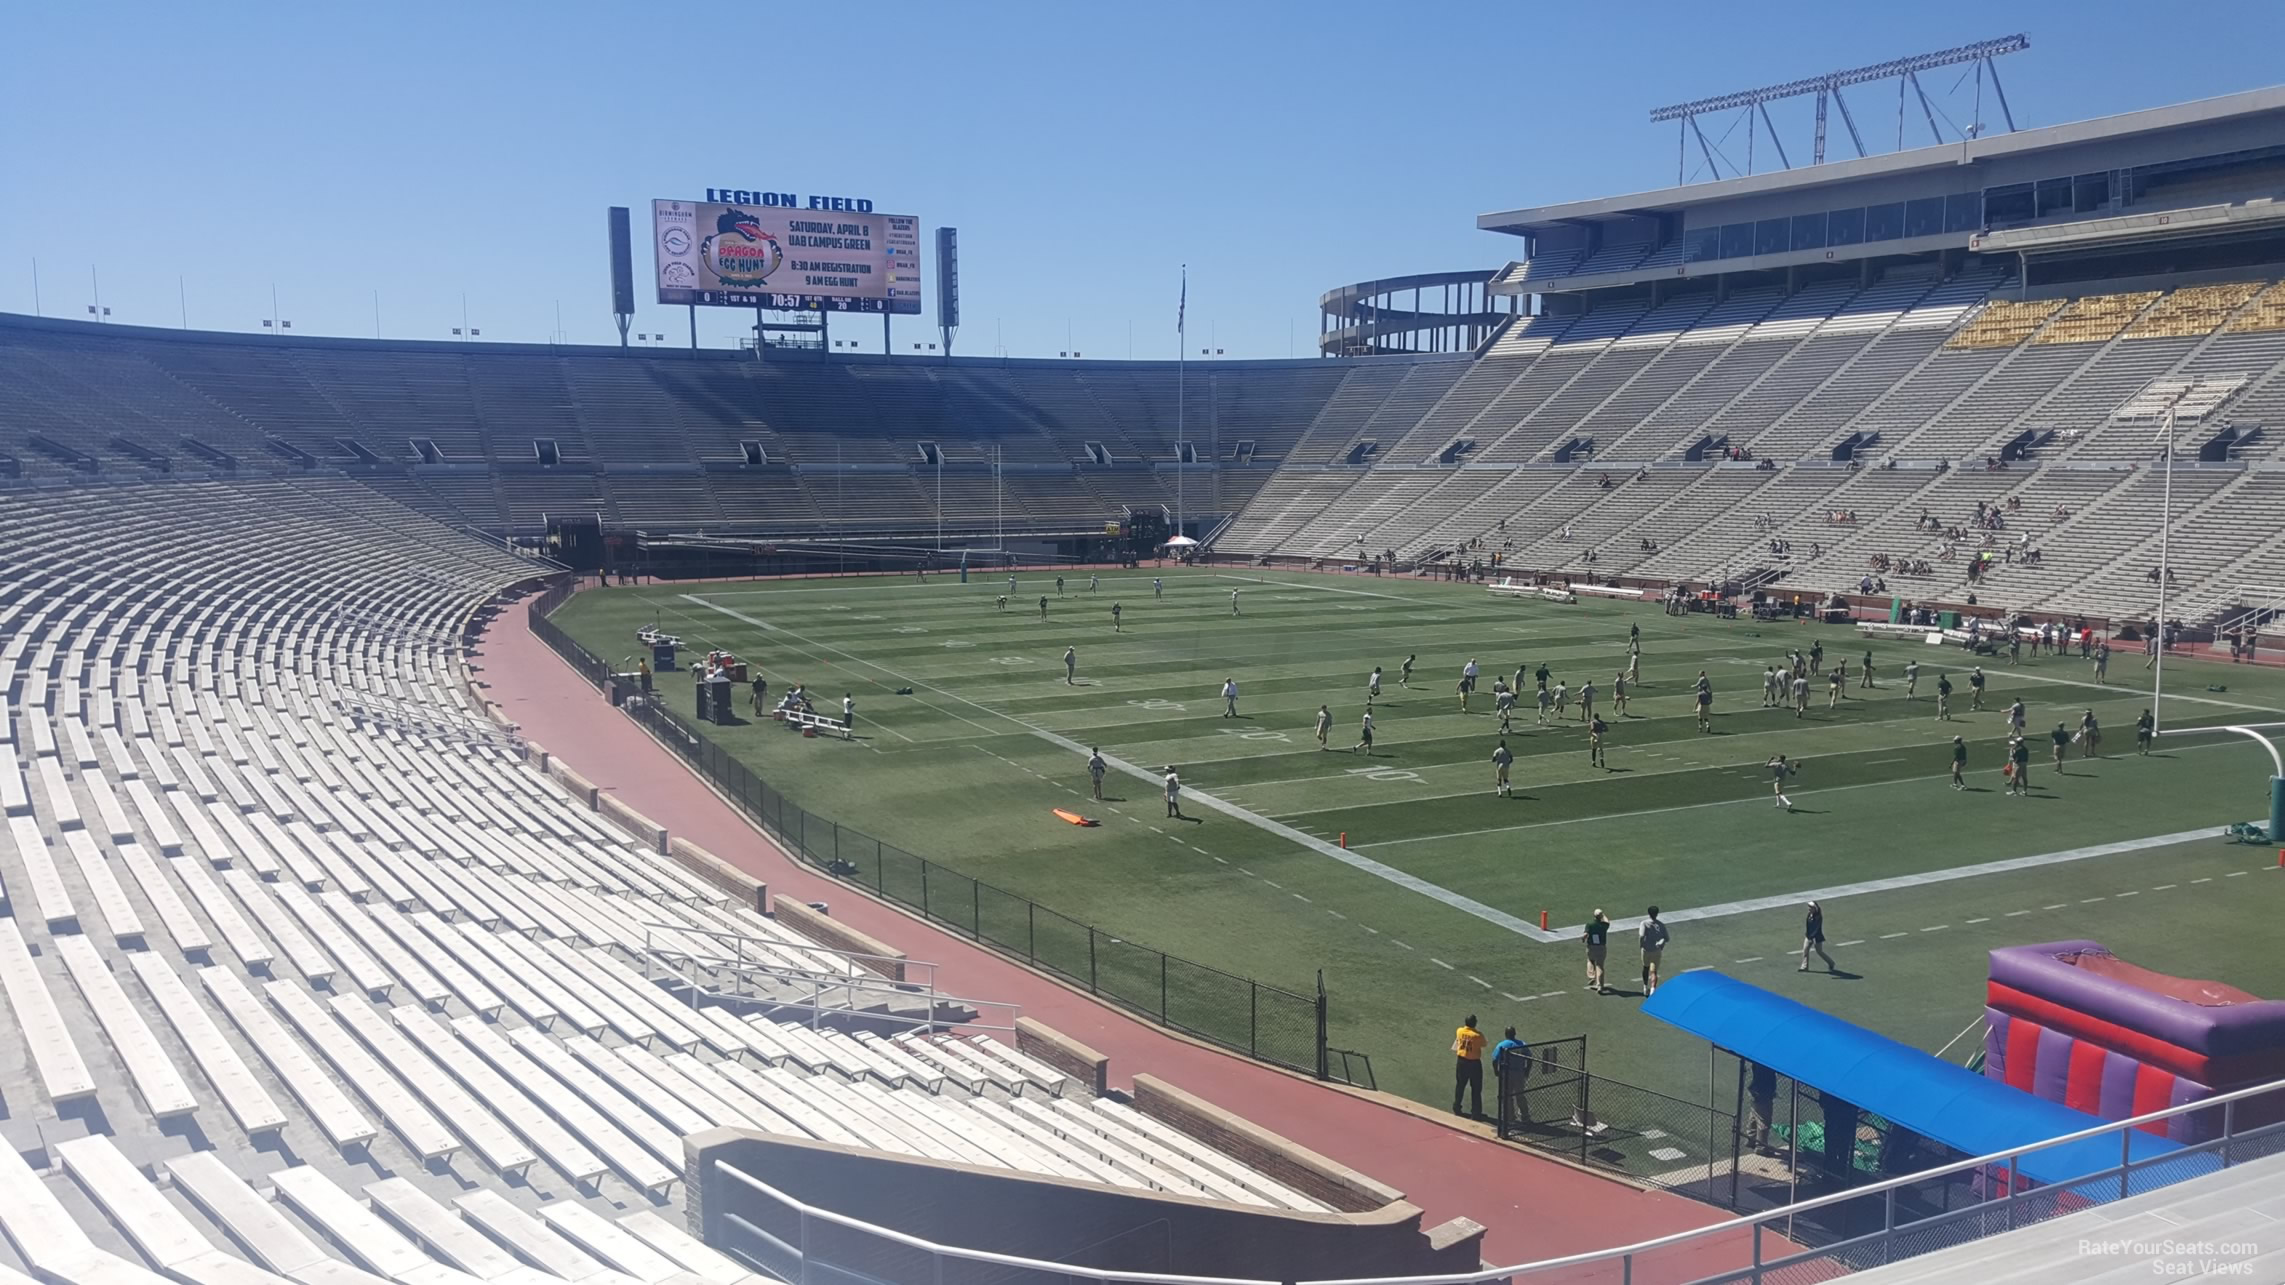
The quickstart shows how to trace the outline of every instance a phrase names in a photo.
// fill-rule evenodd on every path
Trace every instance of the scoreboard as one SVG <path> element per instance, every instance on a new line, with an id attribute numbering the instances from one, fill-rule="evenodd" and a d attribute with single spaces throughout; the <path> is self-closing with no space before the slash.
<path id="1" fill-rule="evenodd" d="M 918 314 L 922 311 L 920 222 L 917 217 L 848 209 L 794 208 L 788 203 L 658 200 L 653 202 L 658 301 L 662 304 L 734 306 L 775 310 Z M 774 193 L 709 193 L 770 198 Z"/>

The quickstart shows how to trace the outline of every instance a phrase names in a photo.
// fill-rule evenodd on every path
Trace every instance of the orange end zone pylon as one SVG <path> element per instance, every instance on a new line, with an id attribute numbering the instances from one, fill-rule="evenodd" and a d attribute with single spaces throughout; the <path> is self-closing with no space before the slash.
<path id="1" fill-rule="evenodd" d="M 1064 809 L 1058 808 L 1052 810 L 1054 815 L 1065 822 L 1078 826 L 1091 827 L 1098 825 L 1098 821 Z"/>

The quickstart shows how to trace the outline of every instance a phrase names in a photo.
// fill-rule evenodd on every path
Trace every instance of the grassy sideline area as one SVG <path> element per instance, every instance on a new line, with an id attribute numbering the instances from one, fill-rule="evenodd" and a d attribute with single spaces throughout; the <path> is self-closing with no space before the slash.
<path id="1" fill-rule="evenodd" d="M 1846 627 L 1669 617 L 1642 604 L 1521 602 L 1442 582 L 1148 568 L 1090 576 L 1025 573 L 1002 611 L 1005 575 L 647 585 L 579 593 L 555 619 L 596 655 L 627 658 L 648 623 L 681 635 L 691 658 L 719 646 L 759 664 L 774 692 L 800 682 L 826 713 L 855 696 L 858 739 L 803 739 L 764 719 L 709 732 L 801 807 L 1163 952 L 1304 991 L 1324 969 L 1336 1045 L 1369 1053 L 1382 1088 L 1448 1106 L 1450 1030 L 1465 1013 L 1540 1038 L 1587 1033 L 1598 1073 L 1703 1101 L 1704 1045 L 1638 1013 L 1638 998 L 1586 992 L 1579 943 L 1521 935 L 1500 918 L 1573 931 L 1599 905 L 1629 934 L 1613 938 L 1613 980 L 1635 990 L 1632 928 L 1655 901 L 1674 923 L 1668 971 L 1711 965 L 1933 1051 L 1980 1016 L 1985 950 L 2002 944 L 2093 937 L 2141 964 L 2285 996 L 2285 961 L 2271 944 L 2284 876 L 2272 851 L 2222 843 L 2224 823 L 2266 816 L 2267 755 L 2234 735 L 2166 738 L 2149 758 L 2134 755 L 2132 721 L 2150 700 L 2140 651 L 2122 647 L 2103 687 L 2076 656 L 1989 662 L 1985 710 L 1971 713 L 1963 653 L 1914 643 L 1873 643 L 1877 688 L 1856 685 L 1866 643 Z M 1514 798 L 1492 793 L 1492 677 L 1543 664 L 1573 689 L 1591 679 L 1611 727 L 1607 769 L 1590 765 L 1579 718 L 1537 725 L 1528 676 L 1512 734 Z M 2169 659 L 2167 726 L 2285 719 L 2285 672 Z M 1760 708 L 1762 668 L 1816 642 L 1851 668 L 1847 699 L 1832 711 L 1820 677 L 1807 715 Z M 1827 897 L 1827 929 L 1842 976 L 1796 972 L 1802 894 L 1883 880 L 1900 884 Z M 2005 707 L 2021 696 L 2036 745 L 2028 799 L 2001 792 Z M 2103 755 L 2051 767 L 2044 732 L 2091 709 L 2104 727 Z M 1643 680 L 1621 718 L 1608 696 L 1639 625 Z M 1373 753 L 1351 752 L 1374 665 L 1385 667 Z M 1778 752 L 1801 761 L 1790 813 L 1774 806 L 1764 762 Z M 1151 774 L 1113 771 L 1098 805 L 1076 742 Z M 1193 822 L 1166 819 L 1156 772 L 1177 765 Z M 1714 731 L 1697 731 L 1689 690 L 1702 669 L 1716 691 Z M 1969 791 L 1947 783 L 1953 734 L 1970 745 Z M 1455 683 L 1471 657 L 1483 671 L 1471 713 L 1460 712 Z M 1934 718 L 1937 673 L 1953 674 L 1953 722 Z M 688 715 L 688 679 L 662 676 L 666 697 Z M 1335 719 L 1328 752 L 1311 732 L 1320 703 Z M 1240 718 L 1222 717 L 1223 679 L 1238 682 Z M 1080 830 L 1053 817 L 1072 806 L 1103 822 Z M 1985 864 L 2056 853 L 2048 863 L 1977 872 Z M 1901 671 L 1920 662 L 1920 699 L 1906 700 Z M 1330 856 L 1343 837 L 1368 870 Z M 1410 687 L 1397 684 L 1407 654 L 1418 656 Z M 1076 683 L 1066 683 L 1064 648 L 1076 649 Z"/>

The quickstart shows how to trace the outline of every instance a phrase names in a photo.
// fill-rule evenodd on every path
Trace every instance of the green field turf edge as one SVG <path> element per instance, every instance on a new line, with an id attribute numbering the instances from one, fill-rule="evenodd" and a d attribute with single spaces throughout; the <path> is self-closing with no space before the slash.
<path id="1" fill-rule="evenodd" d="M 799 739 L 766 720 L 708 732 L 801 807 L 1121 938 L 1299 991 L 1323 968 L 1332 998 L 1332 1043 L 1369 1053 L 1382 1088 L 1446 1105 L 1449 1029 L 1466 1011 L 1539 1037 L 1588 1033 L 1599 1071 L 1680 1096 L 1703 1097 L 1703 1047 L 1634 1012 L 1634 1000 L 1586 994 L 1575 942 L 1538 943 L 1195 802 L 1190 824 L 1165 819 L 1156 781 L 1113 773 L 1104 806 L 1087 801 L 1082 762 L 1037 732 L 1068 737 L 1140 766 L 1177 765 L 1189 790 L 1207 792 L 1523 920 L 1573 928 L 1598 904 L 1629 929 L 1649 902 L 1688 909 L 2210 828 L 2263 814 L 2267 756 L 2234 736 L 2166 739 L 2150 759 L 2132 754 L 2131 719 L 2149 700 L 2140 654 L 2114 655 L 2107 690 L 2075 656 L 1989 662 L 1986 710 L 1971 714 L 1963 682 L 1949 724 L 1936 721 L 1931 694 L 1939 665 L 1961 682 L 1962 653 L 1907 643 L 1873 644 L 1879 684 L 1828 712 L 1822 680 L 1807 718 L 1759 708 L 1761 666 L 1815 640 L 1855 669 L 1866 645 L 1843 627 L 1668 617 L 1640 604 L 1519 602 L 1444 583 L 1202 571 L 1166 574 L 1105 573 L 1098 591 L 1029 574 L 1003 614 L 1004 576 L 652 585 L 579 594 L 556 620 L 599 656 L 632 655 L 635 629 L 649 623 L 758 660 L 776 688 L 803 681 L 834 711 L 844 690 L 858 699 L 858 741 Z M 2218 977 L 2261 993 L 2285 990 L 2285 968 L 2266 949 L 2274 854 L 2213 840 L 1856 894 L 1828 904 L 1829 932 L 1849 979 L 1796 974 L 1797 908 L 1678 922 L 1668 967 L 1717 966 L 1932 1050 L 1978 1015 L 1985 949 L 2025 941 L 2092 936 L 2152 967 Z M 1589 768 L 1578 720 L 1544 729 L 1520 706 L 1512 736 L 1516 800 L 1491 796 L 1489 691 L 1463 716 L 1452 687 L 1470 655 L 1491 675 L 1546 662 L 1562 681 L 1594 680 L 1612 723 L 1608 772 Z M 2168 661 L 2169 725 L 2280 718 L 2285 675 L 2206 661 Z M 2059 780 L 2038 743 L 2028 799 L 2000 793 L 2001 712 L 2021 694 L 2033 736 L 2092 707 L 2106 730 L 2101 759 L 2070 758 Z M 1607 711 L 1629 624 L 1642 627 L 1645 678 L 1623 719 Z M 1373 664 L 1386 665 L 1374 756 L 1348 753 Z M 1762 762 L 1777 751 L 1802 760 L 1791 814 L 1774 808 Z M 1182 1025 L 1223 1036 L 1244 1022 L 1183 1002 L 1179 975 L 1168 986 Z M 1716 733 L 1696 732 L 1687 691 L 1700 668 L 1716 683 Z M 1126 987 L 1150 987 L 1137 962 L 1106 948 L 1095 964 Z M 1945 783 L 1952 734 L 1970 742 L 1970 792 Z M 1336 712 L 1332 752 L 1318 751 L 1309 729 L 1319 702 Z M 1240 681 L 1242 719 L 1219 717 L 1223 677 Z M 1081 831 L 1052 818 L 1054 806 L 1079 807 L 1104 823 Z M 687 680 L 664 675 L 664 697 L 688 713 Z M 1900 672 L 1919 660 L 1921 700 L 1904 700 Z M 1078 685 L 1064 683 L 1063 647 L 1079 649 Z M 1420 655 L 1410 691 L 1395 684 L 1405 654 Z M 1630 938 L 1612 952 L 1632 972 Z"/>

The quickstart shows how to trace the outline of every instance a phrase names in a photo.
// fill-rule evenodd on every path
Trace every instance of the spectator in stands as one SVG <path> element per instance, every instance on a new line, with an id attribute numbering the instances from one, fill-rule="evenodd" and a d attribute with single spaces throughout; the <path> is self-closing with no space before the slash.
<path id="1" fill-rule="evenodd" d="M 1486 1041 L 1477 1026 L 1477 1016 L 1470 1013 L 1456 1031 L 1452 1046 L 1456 1058 L 1453 1112 L 1461 1115 L 1464 1094 L 1470 1099 L 1471 1110 L 1467 1113 L 1473 1118 L 1482 1118 L 1482 1060 Z"/>

